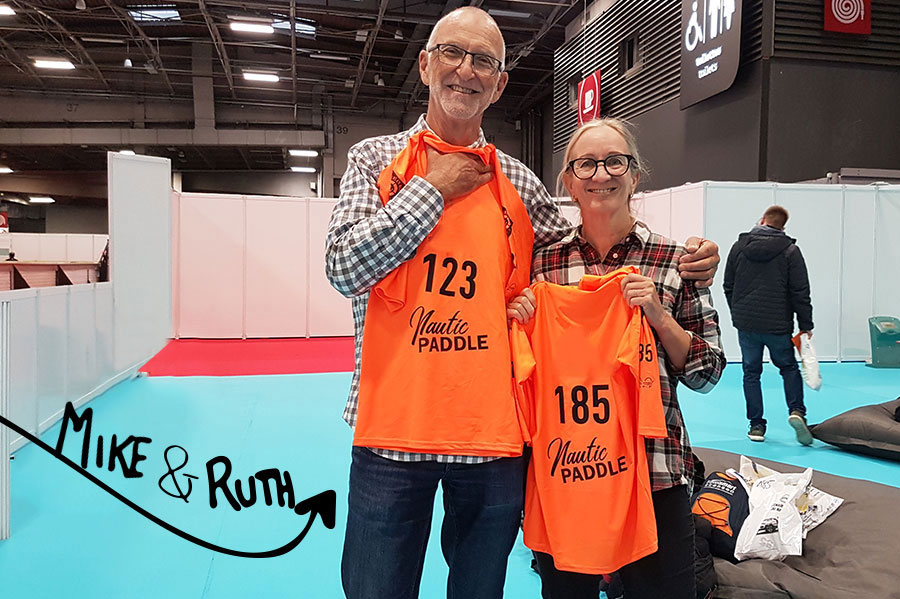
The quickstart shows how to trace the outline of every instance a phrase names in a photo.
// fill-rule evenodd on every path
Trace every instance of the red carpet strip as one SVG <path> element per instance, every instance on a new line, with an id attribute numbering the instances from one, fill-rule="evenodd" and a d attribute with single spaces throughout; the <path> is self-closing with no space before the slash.
<path id="1" fill-rule="evenodd" d="M 353 337 L 324 338 L 223 340 L 187 339 L 173 340 L 140 370 L 151 376 L 232 376 L 292 374 L 353 371 Z"/>

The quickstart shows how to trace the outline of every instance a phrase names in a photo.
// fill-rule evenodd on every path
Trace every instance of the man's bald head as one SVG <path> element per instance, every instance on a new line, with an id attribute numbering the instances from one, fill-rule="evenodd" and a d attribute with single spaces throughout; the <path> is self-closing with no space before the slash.
<path id="1" fill-rule="evenodd" d="M 437 35 L 440 29 L 456 26 L 474 21 L 480 21 L 485 24 L 496 32 L 496 39 L 498 46 L 499 58 L 503 64 L 502 70 L 505 66 L 505 43 L 501 32 L 496 22 L 487 12 L 480 8 L 472 6 L 465 6 L 456 9 L 445 15 L 439 19 L 433 28 L 427 43 L 427 48 L 433 48 L 437 42 Z"/>

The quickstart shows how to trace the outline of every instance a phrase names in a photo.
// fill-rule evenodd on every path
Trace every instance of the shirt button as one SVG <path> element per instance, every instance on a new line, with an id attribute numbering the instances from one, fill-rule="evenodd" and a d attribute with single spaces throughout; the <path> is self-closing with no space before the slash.
<path id="1" fill-rule="evenodd" d="M 618 253 L 613 253 L 613 258 L 616 259 L 619 257 Z"/>

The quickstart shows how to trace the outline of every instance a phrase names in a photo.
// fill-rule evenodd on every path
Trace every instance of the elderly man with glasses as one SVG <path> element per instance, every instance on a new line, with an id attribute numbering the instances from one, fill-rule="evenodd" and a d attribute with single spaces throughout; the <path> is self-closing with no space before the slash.
<path id="1" fill-rule="evenodd" d="M 508 556 L 517 534 L 524 501 L 525 463 L 512 391 L 505 308 L 507 300 L 529 284 L 531 249 L 559 240 L 572 229 L 537 178 L 524 164 L 487 144 L 481 126 L 484 111 L 499 99 L 508 81 L 503 38 L 494 20 L 480 8 L 462 7 L 440 18 L 419 58 L 420 75 L 430 92 L 427 111 L 409 131 L 364 140 L 351 148 L 326 240 L 326 272 L 333 286 L 353 301 L 356 365 L 344 417 L 354 430 L 347 527 L 341 569 L 344 590 L 348 598 L 417 598 L 438 483 L 442 485 L 444 513 L 440 543 L 449 568 L 447 597 L 471 599 L 502 597 Z M 685 276 L 708 281 L 718 262 L 717 245 L 707 242 L 686 267 Z"/>

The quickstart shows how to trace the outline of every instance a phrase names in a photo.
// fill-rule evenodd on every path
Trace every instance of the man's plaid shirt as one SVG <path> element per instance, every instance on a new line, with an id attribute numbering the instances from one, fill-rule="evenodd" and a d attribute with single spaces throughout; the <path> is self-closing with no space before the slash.
<path id="1" fill-rule="evenodd" d="M 332 214 L 326 241 L 326 273 L 332 285 L 345 296 L 351 297 L 355 332 L 355 365 L 348 402 L 344 411 L 344 418 L 352 428 L 356 421 L 359 383 L 362 335 L 370 289 L 399 265 L 413 257 L 417 248 L 439 221 L 443 210 L 443 201 L 439 192 L 421 177 L 414 177 L 383 207 L 376 187 L 378 176 L 406 146 L 410 137 L 427 127 L 424 114 L 411 129 L 397 134 L 366 139 L 353 146 L 348 153 L 348 165 L 340 186 L 340 199 Z M 520 162 L 497 150 L 502 169 L 519 193 L 530 216 L 535 233 L 535 248 L 557 241 L 572 231 L 572 226 L 562 215 L 537 177 Z M 478 463 L 496 458 L 405 453 L 373 448 L 376 454 L 395 460 L 408 461 L 432 460 L 445 463 Z M 488 144 L 480 131 L 479 138 L 471 147 L 480 147 Z"/>
<path id="2" fill-rule="evenodd" d="M 684 370 L 677 372 L 671 365 L 661 344 L 657 343 L 660 368 L 660 385 L 668 432 L 667 439 L 645 439 L 652 487 L 655 491 L 682 484 L 691 488 L 694 462 L 676 393 L 678 380 L 694 391 L 707 392 L 717 383 L 725 365 L 725 357 L 721 347 L 717 313 L 713 307 L 709 289 L 697 289 L 692 282 L 682 280 L 677 269 L 678 259 L 687 252 L 683 246 L 650 231 L 644 223 L 637 222 L 623 241 L 611 248 L 604 258 L 583 238 L 580 226 L 559 242 L 536 251 L 532 273 L 533 280 L 541 280 L 564 285 L 576 285 L 584 274 L 603 275 L 624 266 L 634 265 L 655 283 L 662 305 L 692 337 Z"/>

